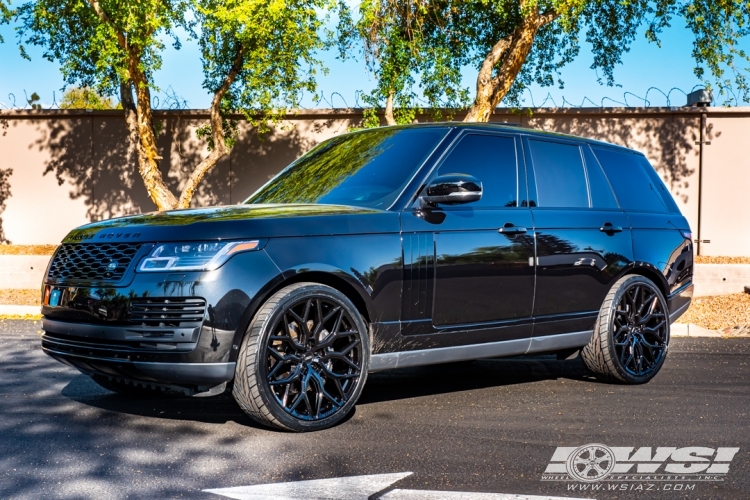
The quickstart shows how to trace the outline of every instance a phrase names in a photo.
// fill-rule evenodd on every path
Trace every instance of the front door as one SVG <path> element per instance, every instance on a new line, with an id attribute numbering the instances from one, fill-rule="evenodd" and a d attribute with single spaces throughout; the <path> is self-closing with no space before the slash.
<path id="1" fill-rule="evenodd" d="M 534 247 L 531 212 L 528 208 L 519 206 L 519 200 L 526 197 L 525 182 L 519 194 L 519 156 L 520 146 L 515 136 L 511 135 L 464 131 L 430 177 L 453 173 L 471 174 L 483 183 L 482 200 L 461 205 L 441 205 L 436 208 L 414 208 L 404 212 L 402 222 L 404 247 L 405 281 L 403 299 L 404 334 L 476 330 L 484 332 L 476 340 L 492 341 L 528 338 L 531 333 L 530 321 L 534 294 Z"/>

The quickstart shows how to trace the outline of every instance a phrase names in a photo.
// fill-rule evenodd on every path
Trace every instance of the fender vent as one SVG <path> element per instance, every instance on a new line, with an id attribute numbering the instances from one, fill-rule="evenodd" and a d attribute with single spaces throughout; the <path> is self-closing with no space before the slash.
<path id="1" fill-rule="evenodd" d="M 206 303 L 205 299 L 190 297 L 169 297 L 165 298 L 153 297 L 131 299 L 127 318 L 129 322 L 146 327 L 181 327 L 200 326 L 204 318 Z"/>

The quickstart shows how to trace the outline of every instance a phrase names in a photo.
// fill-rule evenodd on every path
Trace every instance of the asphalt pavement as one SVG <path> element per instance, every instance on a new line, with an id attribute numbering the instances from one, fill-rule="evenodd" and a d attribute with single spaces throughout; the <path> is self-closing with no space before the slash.
<path id="1" fill-rule="evenodd" d="M 223 497 L 203 490 L 379 474 L 402 474 L 383 498 L 441 498 L 437 492 L 470 492 L 460 498 L 472 498 L 472 492 L 599 498 L 750 498 L 750 339 L 674 338 L 662 373 L 645 386 L 604 385 L 590 378 L 579 360 L 558 361 L 552 357 L 491 360 L 373 373 L 352 416 L 335 428 L 315 433 L 293 434 L 261 428 L 244 415 L 230 397 L 133 399 L 108 392 L 83 375 L 41 353 L 38 321 L 0 321 L 0 499 L 65 499 L 176 498 L 219 500 Z M 634 482 L 598 483 L 611 489 L 569 489 L 586 484 L 567 481 L 541 481 L 557 447 L 575 447 L 596 442 L 611 447 L 668 447 L 739 448 L 722 480 L 690 482 L 640 481 L 641 489 L 632 489 Z"/>

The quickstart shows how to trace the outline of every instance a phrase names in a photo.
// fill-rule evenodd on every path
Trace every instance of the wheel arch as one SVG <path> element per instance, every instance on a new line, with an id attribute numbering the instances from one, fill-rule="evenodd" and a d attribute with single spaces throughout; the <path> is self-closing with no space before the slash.
<path id="1" fill-rule="evenodd" d="M 669 289 L 668 284 L 662 273 L 652 264 L 639 262 L 634 264 L 634 266 L 623 273 L 623 276 L 628 275 L 637 275 L 645 277 L 654 283 L 662 293 L 666 301 L 669 294 Z"/>
<path id="2" fill-rule="evenodd" d="M 366 321 L 370 323 L 371 314 L 370 309 L 364 297 L 365 293 L 361 291 L 347 279 L 334 272 L 318 271 L 304 271 L 287 278 L 271 289 L 261 303 L 279 290 L 294 283 L 307 282 L 317 283 L 325 285 L 335 289 L 344 294 L 354 305 Z"/>
<path id="3" fill-rule="evenodd" d="M 341 276 L 344 272 L 329 270 L 299 270 L 293 274 L 289 273 L 280 274 L 260 288 L 251 301 L 244 313 L 234 336 L 233 345 L 239 346 L 252 319 L 268 299 L 281 289 L 294 283 L 307 282 L 322 284 L 332 287 L 342 293 L 352 302 L 368 325 L 371 321 L 372 316 L 368 302 L 365 298 L 366 292 L 350 282 L 355 281 L 353 277 L 346 278 Z M 238 351 L 234 349 L 231 357 L 235 358 Z"/>

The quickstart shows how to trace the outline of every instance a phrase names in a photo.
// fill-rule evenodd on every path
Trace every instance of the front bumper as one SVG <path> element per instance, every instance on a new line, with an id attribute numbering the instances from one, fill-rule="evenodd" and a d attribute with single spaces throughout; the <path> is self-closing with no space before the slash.
<path id="1" fill-rule="evenodd" d="M 189 388 L 197 392 L 203 392 L 211 388 L 233 379 L 236 363 L 184 363 L 142 362 L 119 359 L 97 358 L 90 355 L 79 355 L 64 351 L 55 350 L 57 346 L 47 344 L 43 349 L 45 353 L 67 365 L 72 366 L 88 376 L 101 375 L 117 379 L 121 379 L 159 386 Z"/>
<path id="2" fill-rule="evenodd" d="M 48 355 L 89 375 L 98 375 L 156 385 L 186 388 L 200 392 L 233 379 L 236 358 L 247 324 L 267 292 L 281 276 L 264 250 L 237 255 L 216 271 L 186 273 L 178 275 L 165 273 L 132 273 L 125 286 L 116 287 L 88 286 L 80 283 L 64 285 L 60 306 L 42 306 L 42 349 Z M 146 299 L 174 303 L 186 298 L 200 298 L 205 307 L 203 314 L 189 321 L 163 324 L 133 320 L 131 303 L 142 302 Z"/>

